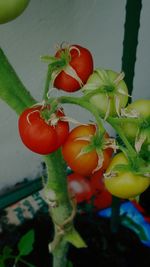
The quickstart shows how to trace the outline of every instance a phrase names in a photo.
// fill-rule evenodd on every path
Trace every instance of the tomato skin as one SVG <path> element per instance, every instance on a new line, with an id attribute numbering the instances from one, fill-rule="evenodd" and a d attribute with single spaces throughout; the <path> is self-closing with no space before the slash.
<path id="1" fill-rule="evenodd" d="M 92 172 L 96 167 L 98 162 L 98 158 L 97 154 L 95 150 L 92 151 L 82 155 L 78 157 L 78 155 L 82 149 L 88 145 L 89 145 L 89 143 L 88 141 L 74 140 L 67 140 L 63 146 L 62 149 L 62 153 L 65 160 L 70 168 L 75 172 L 79 174 L 87 176 L 91 174 Z"/>
<path id="2" fill-rule="evenodd" d="M 148 188 L 150 184 L 150 178 L 147 178 L 141 175 L 136 175 L 131 171 L 118 171 L 117 175 L 109 178 L 105 178 L 104 181 L 105 185 L 107 189 L 111 194 L 120 198 L 127 199 L 129 199 L 138 195 L 145 191 Z M 123 153 L 119 153 L 113 157 L 106 171 L 106 174 L 113 170 L 114 167 L 119 164 L 123 164 L 127 165 L 128 164 L 128 160 L 127 159 L 124 155 Z"/>
<path id="3" fill-rule="evenodd" d="M 103 175 L 104 171 L 105 170 L 101 169 L 97 171 L 89 177 L 91 186 L 93 193 L 94 198 L 93 201 L 93 205 L 96 210 L 104 209 L 105 208 L 109 207 L 112 203 L 112 196 L 108 190 L 106 188 L 104 183 L 104 179 Z"/>
<path id="4" fill-rule="evenodd" d="M 96 130 L 96 125 L 94 124 L 86 124 L 84 125 L 80 125 L 72 129 L 72 130 L 69 134 L 68 138 L 69 140 L 73 139 L 72 140 L 77 138 L 88 137 L 93 136 L 95 134 Z"/>
<path id="5" fill-rule="evenodd" d="M 124 81 L 122 80 L 116 85 L 114 81 L 116 80 L 119 74 L 119 73 L 116 72 L 111 70 L 106 70 L 96 69 L 89 77 L 86 84 L 84 85 L 82 89 L 85 94 L 89 93 L 90 97 L 89 100 L 100 112 L 102 117 L 103 116 L 104 117 L 107 111 L 108 107 L 108 97 L 109 95 L 110 106 L 109 111 L 109 115 L 113 116 L 117 115 L 116 105 L 115 100 L 116 102 L 116 95 L 119 102 L 118 111 L 120 112 L 121 108 L 125 107 L 127 103 L 128 99 L 128 90 L 126 85 Z M 94 90 L 98 90 L 95 94 L 91 95 L 91 94 Z M 119 93 L 120 88 L 123 93 L 123 94 Z M 105 92 L 103 91 L 104 87 L 107 88 Z"/>
<path id="6" fill-rule="evenodd" d="M 111 206 L 112 204 L 112 195 L 105 189 L 98 194 L 96 196 L 94 200 L 94 203 L 93 204 L 96 210 L 99 210 L 107 208 Z"/>
<path id="7" fill-rule="evenodd" d="M 69 134 L 67 140 L 64 144 L 62 148 L 62 153 L 64 158 L 68 165 L 73 171 L 82 175 L 88 176 L 92 174 L 92 173 L 96 168 L 98 164 L 99 157 L 95 147 L 89 152 L 80 155 L 80 152 L 89 145 L 91 144 L 91 143 L 90 139 L 95 135 L 96 131 L 96 125 L 92 124 L 87 124 L 89 125 L 81 125 L 74 128 Z M 110 161 L 110 158 L 112 153 L 112 149 L 108 148 L 103 151 L 104 160 L 103 163 L 103 168 L 106 169 Z M 106 132 L 106 138 L 108 138 L 108 134 Z"/>
<path id="8" fill-rule="evenodd" d="M 76 72 L 79 77 L 83 83 L 84 84 L 85 84 L 88 78 L 93 71 L 93 59 L 91 54 L 89 50 L 88 49 L 78 45 L 73 45 L 69 47 L 75 47 L 78 49 L 72 49 L 70 51 L 71 59 L 69 63 L 69 64 Z M 61 71 L 55 79 L 54 82 L 54 86 L 58 89 L 65 90 L 63 91 L 70 92 L 74 92 L 80 89 L 82 87 L 81 86 L 77 80 L 64 72 L 65 71 Z M 65 50 L 63 49 L 62 49 L 58 51 L 55 56 L 59 58 L 61 55 L 61 51 Z M 78 52 L 77 50 L 78 50 L 80 51 Z"/>
<path id="9" fill-rule="evenodd" d="M 29 0 L 1 0 L 0 3 L 0 24 L 8 22 L 14 19 L 20 15 L 25 9 L 29 3 L 31 1 Z"/>
<path id="10" fill-rule="evenodd" d="M 21 139 L 25 146 L 31 150 L 32 151 L 39 154 L 46 155 L 58 149 L 65 141 L 69 133 L 69 127 L 68 122 L 66 122 L 58 121 L 57 125 L 53 126 L 45 122 L 41 115 L 40 116 L 41 106 L 38 107 L 34 107 L 28 108 L 20 115 L 18 123 L 19 132 Z M 57 116 L 61 117 L 65 113 L 58 111 Z"/>
<path id="11" fill-rule="evenodd" d="M 71 174 L 67 176 L 68 185 L 68 189 L 71 194 L 71 195 L 75 196 L 77 203 L 80 203 L 84 201 L 88 201 L 91 198 L 92 194 L 92 190 L 88 178 L 82 175 L 75 173 L 71 173 Z"/>
<path id="12" fill-rule="evenodd" d="M 92 172 L 96 167 L 98 162 L 98 156 L 95 149 L 78 157 L 78 155 L 83 148 L 90 144 L 90 141 L 82 140 L 78 140 L 78 138 L 89 138 L 94 135 L 96 130 L 96 126 L 92 124 L 87 124 L 89 125 L 81 125 L 76 127 L 70 132 L 66 142 L 64 144 L 62 148 L 62 153 L 64 158 L 68 165 L 73 171 L 82 175 L 87 176 L 91 174 Z"/>
<path id="13" fill-rule="evenodd" d="M 149 120 L 149 126 L 148 126 L 150 129 L 150 100 L 146 99 L 139 99 L 137 100 L 136 100 L 130 104 L 125 108 L 126 112 L 129 113 L 133 111 L 140 115 L 139 116 L 139 117 L 144 119 L 145 120 Z M 126 136 L 131 140 L 135 140 L 135 138 L 137 134 L 139 129 L 139 125 L 137 121 L 135 120 L 134 119 L 132 123 L 128 122 L 122 123 L 121 125 Z M 150 136 L 149 139 L 147 134 L 147 136 L 147 141 L 150 142 Z"/>
<path id="14" fill-rule="evenodd" d="M 103 177 L 104 170 L 101 168 L 101 169 L 95 172 L 91 175 L 89 177 L 92 189 L 94 194 L 101 193 L 99 192 L 103 191 L 104 188 Z"/>

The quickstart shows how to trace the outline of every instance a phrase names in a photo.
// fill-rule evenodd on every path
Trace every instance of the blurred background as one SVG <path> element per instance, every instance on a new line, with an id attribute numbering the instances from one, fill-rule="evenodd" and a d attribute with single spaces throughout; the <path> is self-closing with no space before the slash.
<path id="1" fill-rule="evenodd" d="M 54 54 L 56 46 L 64 41 L 73 44 L 78 44 L 87 48 L 93 53 L 95 68 L 99 67 L 121 72 L 122 62 L 125 16 L 126 16 L 126 0 L 112 0 L 114 1 L 105 0 L 31 0 L 25 11 L 16 19 L 8 23 L 0 25 L 0 45 L 22 81 L 26 87 L 37 100 L 41 102 L 47 69 L 47 64 L 40 61 L 40 55 Z M 18 121 L 17 115 L 4 103 L 0 99 L 0 188 L 13 185 L 17 182 L 22 181 L 25 177 L 32 179 L 40 175 L 42 167 L 41 168 L 42 157 L 31 152 L 24 147 L 19 138 L 17 125 Z M 133 99 L 150 97 L 149 81 L 150 73 L 149 53 L 150 41 L 149 18 L 150 4 L 150 0 L 143 0 L 141 13 L 135 69 L 135 74 L 133 84 Z M 91 119 L 91 115 L 87 112 L 75 106 L 66 106 L 65 111 L 68 115 L 76 119 L 80 118 L 80 122 L 87 122 Z M 55 94 L 60 93 L 56 90 Z"/>

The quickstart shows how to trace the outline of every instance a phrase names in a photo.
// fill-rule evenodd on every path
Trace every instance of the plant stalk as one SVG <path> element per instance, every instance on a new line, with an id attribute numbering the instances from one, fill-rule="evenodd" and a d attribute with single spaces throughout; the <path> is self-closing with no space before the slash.
<path id="1" fill-rule="evenodd" d="M 0 98 L 5 102 L 18 114 L 19 114 L 26 108 L 31 106 L 36 103 L 36 102 L 29 92 L 30 91 L 27 91 L 25 87 L 17 75 L 14 69 L 8 60 L 1 48 L 0 49 Z"/>
<path id="2" fill-rule="evenodd" d="M 67 177 L 66 166 L 63 159 L 61 153 L 60 149 L 55 152 L 51 154 L 44 157 L 45 162 L 47 167 L 47 180 L 45 186 L 45 199 L 48 203 L 50 208 L 50 215 L 54 224 L 55 231 L 54 238 L 51 244 L 50 243 L 53 256 L 53 267 L 66 267 L 67 263 L 67 258 L 68 242 L 70 242 L 78 247 L 85 247 L 85 243 L 79 235 L 75 230 L 73 226 L 73 221 L 75 213 L 68 194 L 67 185 Z M 24 109 L 31 106 L 37 102 L 34 99 L 27 90 L 22 83 L 5 55 L 0 48 L 0 98 L 10 106 L 18 115 L 21 114 Z M 48 80 L 45 91 L 46 95 L 48 88 Z"/>

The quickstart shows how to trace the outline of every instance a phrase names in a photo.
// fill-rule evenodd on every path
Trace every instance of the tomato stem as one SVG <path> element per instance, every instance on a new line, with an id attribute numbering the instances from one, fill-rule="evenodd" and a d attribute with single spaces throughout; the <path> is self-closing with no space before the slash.
<path id="1" fill-rule="evenodd" d="M 36 103 L 36 102 L 24 86 L 13 68 L 8 61 L 7 57 L 6 57 L 1 48 L 0 49 L 0 94 L 0 98 L 4 101 L 18 114 L 22 113 L 23 110 L 28 107 Z"/>
<path id="2" fill-rule="evenodd" d="M 112 200 L 111 213 L 110 224 L 111 232 L 113 233 L 117 233 L 120 221 L 120 206 L 121 202 L 120 198 L 116 197 L 117 196 L 112 196 Z"/>
<path id="3" fill-rule="evenodd" d="M 129 142 L 125 135 L 124 134 L 121 128 L 118 124 L 117 125 L 115 120 L 114 122 L 114 118 L 110 117 L 108 118 L 107 119 L 107 120 L 116 131 L 122 140 L 126 147 L 128 151 L 128 156 L 129 160 L 133 163 L 135 162 L 135 159 L 137 159 L 137 153 L 130 143 Z"/>
<path id="4" fill-rule="evenodd" d="M 57 99 L 59 103 L 71 104 L 75 104 L 80 106 L 84 108 L 90 112 L 94 116 L 98 126 L 100 133 L 103 134 L 105 133 L 105 129 L 102 123 L 101 118 L 98 111 L 97 110 L 94 105 L 93 105 L 86 100 L 85 100 L 84 96 L 82 97 L 74 97 L 66 96 L 62 96 Z"/>
<path id="5" fill-rule="evenodd" d="M 50 85 L 50 84 L 52 81 L 52 75 L 54 71 L 62 69 L 66 64 L 66 60 L 63 58 L 59 59 L 57 59 L 57 60 L 49 64 L 48 67 L 46 78 L 45 86 L 44 89 L 43 100 L 48 100 L 49 96 L 48 98 L 48 93 Z"/>
<path id="6" fill-rule="evenodd" d="M 47 167 L 47 180 L 45 185 L 45 189 L 46 199 L 49 204 L 50 215 L 53 221 L 54 225 L 55 232 L 53 241 L 49 244 L 50 251 L 53 255 L 53 267 L 62 267 L 66 266 L 68 245 L 68 240 L 67 238 L 69 234 L 69 241 L 73 244 L 78 247 L 85 247 L 85 243 L 79 235 L 75 230 L 73 225 L 73 221 L 75 214 L 68 194 L 66 165 L 63 159 L 60 148 L 57 151 L 44 157 L 45 162 Z"/>

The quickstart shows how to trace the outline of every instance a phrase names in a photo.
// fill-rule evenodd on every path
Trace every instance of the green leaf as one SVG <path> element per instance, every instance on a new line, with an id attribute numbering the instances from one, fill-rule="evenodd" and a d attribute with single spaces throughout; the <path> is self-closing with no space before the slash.
<path id="1" fill-rule="evenodd" d="M 67 267 L 73 267 L 73 265 L 71 261 L 68 261 L 67 263 Z"/>
<path id="2" fill-rule="evenodd" d="M 20 256 L 24 256 L 29 254 L 33 249 L 33 245 L 35 236 L 34 237 L 34 232 L 35 231 L 31 230 L 29 231 L 23 236 L 22 237 L 19 242 L 18 244 L 19 254 Z"/>
<path id="3" fill-rule="evenodd" d="M 12 250 L 10 247 L 6 246 L 3 248 L 3 258 L 5 259 L 9 258 L 10 254 L 11 256 Z"/>
<path id="4" fill-rule="evenodd" d="M 6 267 L 4 263 L 4 262 L 3 260 L 2 262 L 0 258 L 0 267 Z M 0 254 L 0 256 L 1 256 L 1 255 Z"/>

